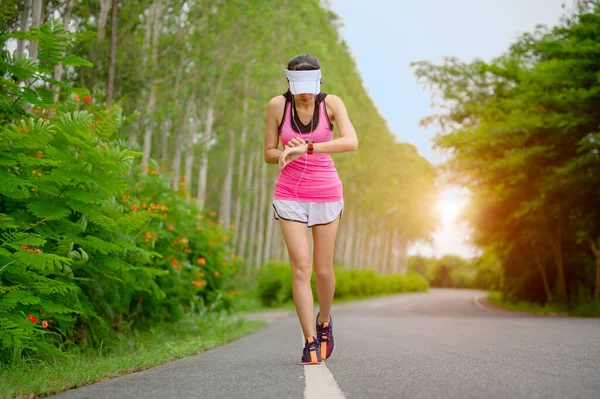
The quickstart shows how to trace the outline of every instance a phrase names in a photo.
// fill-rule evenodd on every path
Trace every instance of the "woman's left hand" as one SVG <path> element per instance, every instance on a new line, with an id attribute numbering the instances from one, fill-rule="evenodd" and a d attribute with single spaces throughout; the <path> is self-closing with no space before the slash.
<path id="1" fill-rule="evenodd" d="M 308 147 L 306 144 L 292 147 L 286 147 L 282 153 L 279 159 L 279 168 L 282 169 L 290 163 L 295 160 L 299 158 L 304 154 L 307 153 Z"/>

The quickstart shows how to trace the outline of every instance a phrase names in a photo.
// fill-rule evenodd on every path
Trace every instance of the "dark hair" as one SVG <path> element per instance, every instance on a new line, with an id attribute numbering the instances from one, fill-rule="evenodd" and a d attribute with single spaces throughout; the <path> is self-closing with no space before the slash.
<path id="1" fill-rule="evenodd" d="M 316 57 L 310 54 L 303 54 L 295 57 L 289 61 L 287 68 L 289 70 L 317 70 L 321 68 L 320 64 Z"/>

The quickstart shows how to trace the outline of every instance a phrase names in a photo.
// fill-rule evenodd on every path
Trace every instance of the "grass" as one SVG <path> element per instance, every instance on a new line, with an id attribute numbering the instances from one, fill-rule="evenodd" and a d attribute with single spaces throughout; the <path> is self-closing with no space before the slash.
<path id="1" fill-rule="evenodd" d="M 23 361 L 0 369 L 0 397 L 5 398 L 42 396 L 105 380 L 133 372 L 142 370 L 201 352 L 239 338 L 262 328 L 267 324 L 263 321 L 238 319 L 230 316 L 208 314 L 201 316 L 190 316 L 175 325 L 161 325 L 149 331 L 141 332 L 123 337 L 111 350 L 103 349 L 90 350 L 72 349 L 65 357 L 41 360 Z"/>
<path id="2" fill-rule="evenodd" d="M 549 315 L 559 315 L 585 317 L 600 317 L 600 302 L 588 302 L 576 304 L 570 307 L 562 304 L 546 304 L 542 305 L 523 301 L 516 303 L 509 302 L 504 300 L 500 292 L 490 292 L 487 298 L 490 303 L 501 308 L 512 311 L 532 313 L 532 314 Z"/>

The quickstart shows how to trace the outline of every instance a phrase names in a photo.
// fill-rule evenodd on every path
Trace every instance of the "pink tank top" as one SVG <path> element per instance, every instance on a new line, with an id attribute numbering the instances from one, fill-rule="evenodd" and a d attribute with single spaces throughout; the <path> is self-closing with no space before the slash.
<path id="1" fill-rule="evenodd" d="M 314 153 L 310 155 L 305 154 L 290 163 L 280 172 L 275 185 L 274 195 L 275 199 L 309 202 L 334 202 L 343 200 L 342 183 L 330 154 L 320 153 Z M 299 133 L 294 129 L 291 112 L 292 105 L 290 101 L 286 101 L 284 116 L 279 130 L 281 141 L 284 146 L 292 139 L 299 137 L 305 140 L 312 139 L 316 143 L 330 141 L 333 137 L 333 131 L 327 115 L 324 97 L 327 95 L 319 94 L 320 100 L 318 107 L 318 122 L 312 133 Z M 312 116 L 316 120 L 317 114 Z"/>

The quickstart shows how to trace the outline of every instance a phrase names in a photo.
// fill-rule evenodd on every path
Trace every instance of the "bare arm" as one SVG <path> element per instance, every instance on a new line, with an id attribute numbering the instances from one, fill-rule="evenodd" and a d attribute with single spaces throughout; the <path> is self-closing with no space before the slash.
<path id="1" fill-rule="evenodd" d="M 356 132 L 350 120 L 344 102 L 338 97 L 333 95 L 329 95 L 326 101 L 333 112 L 332 116 L 337 124 L 340 134 L 340 138 L 325 142 L 314 144 L 314 153 L 338 153 L 352 151 L 356 151 L 358 148 L 358 140 Z"/>
<path id="2" fill-rule="evenodd" d="M 276 115 L 280 108 L 280 99 L 276 97 L 268 102 L 266 116 L 266 124 L 264 144 L 264 159 L 267 164 L 278 164 L 282 152 L 278 148 L 279 140 L 278 123 Z"/>

